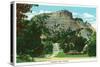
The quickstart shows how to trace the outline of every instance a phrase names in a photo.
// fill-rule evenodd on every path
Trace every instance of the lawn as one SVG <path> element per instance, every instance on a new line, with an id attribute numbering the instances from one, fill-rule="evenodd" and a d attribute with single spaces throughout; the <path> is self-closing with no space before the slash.
<path id="1" fill-rule="evenodd" d="M 81 58 L 85 59 L 83 58 L 88 58 L 90 57 L 86 54 L 78 54 L 76 55 L 66 54 L 62 52 L 59 52 L 57 56 L 48 58 L 34 58 L 35 62 L 48 61 L 59 60 L 57 61 L 62 60 L 77 60 Z"/>
<path id="2" fill-rule="evenodd" d="M 70 54 L 66 54 L 62 52 L 59 52 L 57 56 L 55 57 L 72 57 L 73 58 L 78 57 L 76 58 L 81 57 L 90 57 L 86 54 L 79 54 L 75 55 L 77 54 L 72 55 Z"/>
<path id="3" fill-rule="evenodd" d="M 32 58 L 34 59 L 34 61 L 30 61 L 31 62 L 37 62 L 50 61 L 56 61 L 69 60 L 77 60 L 81 58 L 81 59 L 88 58 L 92 58 L 90 57 L 86 54 L 76 54 L 78 55 L 74 54 L 76 55 L 66 54 L 61 51 L 62 52 L 59 52 L 57 56 L 53 57 L 47 57 L 49 58 L 44 57 L 38 58 L 40 57 L 36 57 Z M 19 60 L 19 61 L 16 62 L 23 62 Z M 29 63 L 29 59 L 28 61 Z M 17 59 L 18 61 L 18 58 Z M 24 60 L 24 62 L 25 62 L 25 61 Z"/>

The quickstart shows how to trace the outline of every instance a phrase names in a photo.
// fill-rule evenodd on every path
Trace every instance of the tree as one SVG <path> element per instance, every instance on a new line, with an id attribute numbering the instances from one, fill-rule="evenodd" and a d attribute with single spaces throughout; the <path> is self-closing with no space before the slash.
<path id="1" fill-rule="evenodd" d="M 45 48 L 45 44 L 42 43 L 43 40 L 40 38 L 42 34 L 47 34 L 45 33 L 47 30 L 45 26 L 46 22 L 45 24 L 45 20 L 49 17 L 48 15 L 44 13 L 45 14 L 40 15 L 42 14 L 34 16 L 31 20 L 29 30 L 30 30 L 32 35 L 34 36 L 29 38 L 34 38 L 29 40 L 33 40 L 34 42 L 35 43 L 32 42 L 30 43 L 33 43 L 34 46 L 33 47 L 33 52 L 34 50 L 33 55 L 36 57 L 43 56 L 44 54 Z"/>
<path id="2" fill-rule="evenodd" d="M 94 32 L 89 41 L 88 46 L 88 55 L 91 56 L 96 56 L 96 32 Z"/>
<path id="3" fill-rule="evenodd" d="M 20 23 L 20 20 L 26 17 L 27 17 L 24 13 L 28 12 L 29 10 L 30 12 L 30 8 L 33 6 L 30 4 L 17 4 L 16 8 L 17 6 L 16 11 L 17 9 L 16 13 L 17 11 L 17 22 Z"/>
<path id="4" fill-rule="evenodd" d="M 80 52 L 81 52 L 86 44 L 87 40 L 88 39 L 84 38 L 81 36 L 77 37 L 77 35 L 75 39 L 76 39 L 74 42 L 75 46 L 75 50 L 79 51 Z"/>
<path id="5" fill-rule="evenodd" d="M 25 28 L 23 20 L 25 20 L 23 19 L 27 17 L 25 14 L 25 13 L 30 12 L 31 12 L 32 5 L 33 6 L 38 7 L 40 5 L 36 4 L 21 4 L 17 3 L 16 6 L 16 13 L 17 17 L 16 15 L 17 19 L 16 17 L 17 23 L 17 34 L 18 34 Z"/>
<path id="6" fill-rule="evenodd" d="M 65 33 L 64 31 L 62 36 L 61 40 L 62 38 L 61 44 L 62 45 L 60 45 L 62 49 L 63 49 L 65 53 L 71 50 L 75 50 L 79 52 L 80 52 L 84 49 L 83 48 L 85 45 L 87 41 L 87 39 L 82 37 L 80 33 L 80 31 L 83 29 L 80 29 L 73 31 L 69 28 Z"/>
<path id="7" fill-rule="evenodd" d="M 27 60 L 25 61 L 30 61 L 28 59 L 24 59 L 24 60 L 22 59 L 26 56 L 29 57 L 30 56 L 31 57 L 36 56 L 32 54 L 34 53 L 35 55 L 35 50 L 39 50 L 38 49 L 42 50 L 42 49 L 35 46 L 35 45 L 39 45 L 37 44 L 42 45 L 40 43 L 41 41 L 39 35 L 40 37 L 40 35 L 36 33 L 40 33 L 41 32 L 36 29 L 36 25 L 35 23 L 33 27 L 30 27 L 33 25 L 30 25 L 31 22 L 27 20 L 23 19 L 27 17 L 25 14 L 26 13 L 31 11 L 30 8 L 31 10 L 32 6 L 36 6 L 36 7 L 39 5 L 25 4 L 18 4 L 20 3 L 16 4 L 16 13 L 17 17 L 16 15 L 17 19 L 16 17 L 17 21 L 17 57 L 18 55 L 17 59 L 23 62 L 23 61 Z M 40 51 L 38 52 L 39 56 L 42 52 Z"/>
<path id="8" fill-rule="evenodd" d="M 23 13 L 25 13 L 29 12 L 32 6 L 31 4 L 18 4 L 20 3 L 16 4 L 16 13 L 17 17 L 16 15 L 17 19 L 16 17 L 17 23 L 17 34 L 19 34 L 23 29 L 24 28 L 26 27 L 23 25 L 22 19 L 25 19 L 23 18 L 28 17 Z"/>

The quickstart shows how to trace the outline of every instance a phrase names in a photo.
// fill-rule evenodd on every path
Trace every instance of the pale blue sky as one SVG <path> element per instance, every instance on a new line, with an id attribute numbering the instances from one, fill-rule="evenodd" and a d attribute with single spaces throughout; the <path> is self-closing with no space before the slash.
<path id="1" fill-rule="evenodd" d="M 86 12 L 91 14 L 95 16 L 96 16 L 96 8 L 88 7 L 81 7 L 67 6 L 60 6 L 46 5 L 39 5 L 38 7 L 34 7 L 33 5 L 32 9 L 33 11 L 37 11 L 37 12 L 41 10 L 48 11 L 55 11 L 64 10 L 68 10 L 72 12 L 76 12 L 81 14 L 82 13 Z"/>

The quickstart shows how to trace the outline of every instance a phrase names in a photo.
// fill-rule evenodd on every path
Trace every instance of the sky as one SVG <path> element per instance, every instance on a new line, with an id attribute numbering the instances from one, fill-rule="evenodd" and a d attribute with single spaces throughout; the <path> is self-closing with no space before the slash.
<path id="1" fill-rule="evenodd" d="M 39 5 L 38 7 L 34 6 L 32 6 L 31 10 L 32 10 L 31 14 L 30 12 L 26 13 L 28 15 L 28 19 L 30 19 L 35 15 L 43 13 L 48 13 L 57 11 L 62 10 L 67 10 L 71 12 L 72 12 L 74 18 L 77 17 L 84 19 L 82 20 L 89 22 L 94 28 L 96 25 L 96 8 L 95 7 L 91 7 L 79 6 L 60 6 L 56 5 L 58 6 L 52 5 Z"/>

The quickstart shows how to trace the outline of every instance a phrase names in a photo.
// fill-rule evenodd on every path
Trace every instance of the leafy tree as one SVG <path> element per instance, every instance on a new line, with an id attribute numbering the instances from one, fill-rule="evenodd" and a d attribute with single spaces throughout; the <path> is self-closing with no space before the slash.
<path id="1" fill-rule="evenodd" d="M 24 14 L 28 12 L 32 12 L 31 11 L 32 6 L 38 7 L 40 5 L 36 4 L 21 4 L 17 3 L 16 6 L 16 13 L 17 17 L 16 15 L 17 19 L 16 17 L 17 23 L 17 33 L 18 35 L 21 34 L 21 33 L 26 26 L 24 24 L 24 20 L 23 22 L 24 18 L 28 17 Z M 25 21 L 26 21 L 26 20 L 25 19 Z"/>
<path id="2" fill-rule="evenodd" d="M 63 32 L 64 34 L 63 38 L 62 36 L 63 41 L 61 42 L 61 46 L 65 53 L 71 50 L 78 50 L 76 51 L 81 52 L 87 41 L 88 40 L 84 38 L 80 35 L 80 31 L 83 29 L 79 29 L 75 31 L 73 31 L 69 28 L 70 29 L 65 32 Z M 67 44 L 67 45 L 66 46 L 66 44 Z"/>
<path id="3" fill-rule="evenodd" d="M 30 57 L 37 56 L 41 56 L 39 55 L 43 53 L 40 51 L 44 48 L 41 47 L 44 47 L 40 44 L 41 42 L 40 37 L 41 33 L 40 30 L 38 30 L 36 26 L 37 26 L 34 22 L 32 25 L 30 24 L 31 22 L 27 20 L 23 19 L 28 16 L 25 15 L 25 13 L 30 12 L 30 10 L 32 6 L 36 6 L 36 7 L 39 5 L 25 4 L 17 4 L 17 9 L 16 7 L 17 13 L 16 12 L 17 16 L 17 55 L 18 55 L 17 59 L 19 60 L 23 60 L 24 62 L 23 58 L 24 58 L 26 55 L 28 59 L 29 55 Z M 35 45 L 39 45 L 39 47 L 37 46 Z M 38 51 L 37 53 L 35 52 Z M 24 57 L 20 57 L 23 56 L 24 56 Z M 25 60 L 27 60 L 26 58 Z"/>
<path id="4" fill-rule="evenodd" d="M 74 42 L 75 46 L 75 50 L 79 51 L 80 52 L 81 52 L 86 44 L 87 40 L 88 39 L 86 39 L 81 36 L 79 37 L 74 38 L 76 39 Z"/>
<path id="5" fill-rule="evenodd" d="M 53 48 L 52 41 L 48 40 L 45 40 L 44 43 L 44 54 L 52 54 L 53 50 Z"/>
<path id="6" fill-rule="evenodd" d="M 21 22 L 19 21 L 27 16 L 23 14 L 31 10 L 29 9 L 33 6 L 30 4 L 20 4 L 18 3 L 16 7 L 17 12 L 16 10 L 17 14 L 17 22 Z"/>
<path id="7" fill-rule="evenodd" d="M 94 32 L 94 33 L 91 37 L 89 41 L 88 48 L 88 55 L 91 56 L 96 56 L 96 32 Z"/>
<path id="8" fill-rule="evenodd" d="M 29 12 L 32 6 L 31 4 L 18 4 L 20 3 L 16 4 L 16 13 L 17 17 L 16 15 L 17 19 L 16 18 L 17 22 L 17 34 L 19 34 L 23 29 L 24 28 L 26 27 L 23 25 L 22 19 L 25 19 L 23 18 L 28 17 L 23 13 L 25 13 Z"/>
<path id="9" fill-rule="evenodd" d="M 45 14 L 41 14 L 43 15 L 37 15 L 32 18 L 31 21 L 29 29 L 30 30 L 32 35 L 34 35 L 34 37 L 29 37 L 33 39 L 29 39 L 34 41 L 34 44 L 32 41 L 31 44 L 32 42 L 34 46 L 33 47 L 33 52 L 34 50 L 33 55 L 37 57 L 39 56 L 43 56 L 44 54 L 44 52 L 45 44 L 41 43 L 42 41 L 43 40 L 39 37 L 43 34 L 45 34 L 45 30 L 46 32 L 47 30 L 45 27 L 45 23 L 46 25 L 45 21 L 49 16 Z M 34 38 L 35 38 L 35 39 L 34 40 Z"/>

